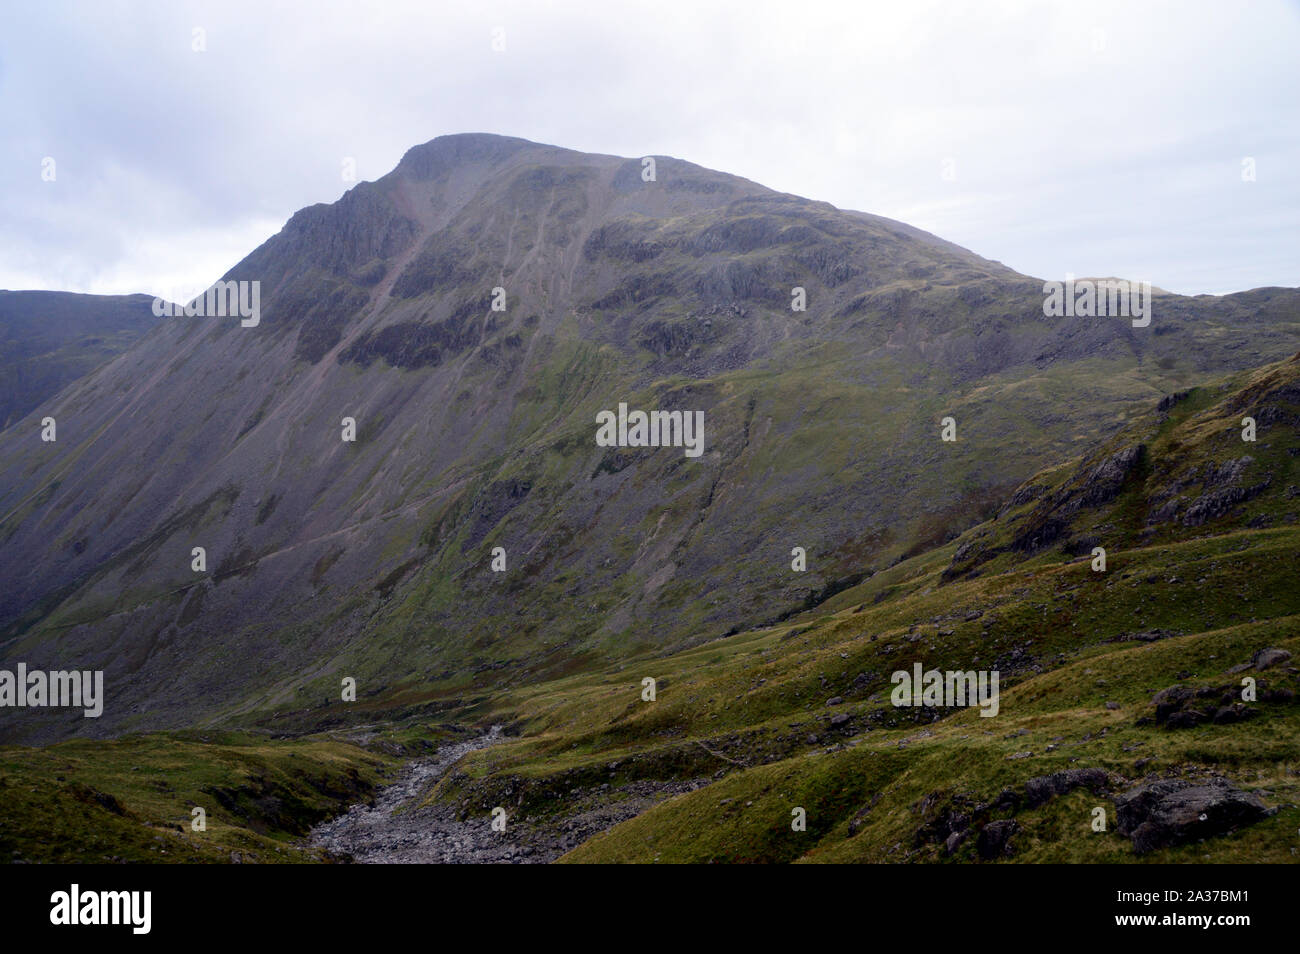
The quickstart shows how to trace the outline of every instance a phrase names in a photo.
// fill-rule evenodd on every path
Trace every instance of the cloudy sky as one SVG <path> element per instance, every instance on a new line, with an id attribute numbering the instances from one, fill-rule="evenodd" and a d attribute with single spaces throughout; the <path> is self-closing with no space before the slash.
<path id="1" fill-rule="evenodd" d="M 348 188 L 343 165 L 351 157 L 361 180 L 379 178 L 413 145 L 454 131 L 498 132 L 596 153 L 676 156 L 805 196 L 906 221 L 1037 277 L 1118 275 L 1186 293 L 1221 293 L 1265 285 L 1300 286 L 1300 5 L 1293 2 L 934 2 L 654 0 L 650 2 L 258 2 L 53 2 L 0 10 L 0 288 L 47 288 L 104 293 L 198 291 L 272 234 L 301 206 L 335 200 Z"/>

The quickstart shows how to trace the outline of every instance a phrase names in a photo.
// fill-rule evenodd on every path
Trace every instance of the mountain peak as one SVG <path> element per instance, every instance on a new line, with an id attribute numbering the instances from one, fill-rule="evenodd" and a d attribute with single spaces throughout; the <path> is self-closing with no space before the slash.
<path id="1" fill-rule="evenodd" d="M 440 136 L 408 149 L 393 173 L 418 181 L 437 179 L 455 166 L 471 163 L 494 162 L 509 158 L 522 150 L 552 148 L 520 138 L 488 133 L 459 133 Z"/>

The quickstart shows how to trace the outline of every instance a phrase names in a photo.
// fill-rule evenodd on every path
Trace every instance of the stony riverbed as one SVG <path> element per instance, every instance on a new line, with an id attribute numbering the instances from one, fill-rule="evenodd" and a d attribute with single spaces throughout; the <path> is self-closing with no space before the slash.
<path id="1" fill-rule="evenodd" d="M 506 831 L 493 831 L 489 814 L 462 820 L 455 806 L 438 804 L 415 808 L 412 802 L 420 798 L 467 753 L 500 741 L 500 726 L 495 726 L 487 733 L 475 739 L 443 746 L 433 757 L 409 763 L 399 780 L 379 791 L 373 805 L 356 804 L 346 813 L 316 827 L 310 834 L 311 844 L 346 862 L 388 864 L 453 863 L 549 863 L 594 835 L 643 812 L 665 798 L 703 786 L 706 780 L 666 783 L 647 780 L 572 790 L 570 808 L 558 817 L 536 819 L 507 817 Z"/>

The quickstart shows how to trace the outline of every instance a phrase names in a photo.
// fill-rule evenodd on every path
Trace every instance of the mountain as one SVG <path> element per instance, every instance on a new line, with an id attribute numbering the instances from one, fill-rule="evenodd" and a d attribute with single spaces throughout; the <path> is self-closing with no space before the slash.
<path id="1" fill-rule="evenodd" d="M 152 299 L 142 295 L 122 296 L 85 295 L 61 292 L 0 290 L 0 430 L 38 409 L 43 402 L 71 383 L 127 349 L 158 322 L 152 311 Z"/>
<path id="2" fill-rule="evenodd" d="M 466 842 L 450 851 L 455 860 L 560 860 L 568 862 L 812 862 L 1289 863 L 1300 818 L 1300 783 L 1293 764 L 1300 729 L 1299 590 L 1293 585 L 1300 458 L 1300 360 L 1299 356 L 1212 380 L 1154 402 L 1119 431 L 1073 458 L 1050 463 L 1011 492 L 994 516 L 943 545 L 908 558 L 786 620 L 670 653 L 642 654 L 553 678 L 376 716 L 373 704 L 289 713 L 245 731 L 207 729 L 0 749 L 0 855 L 37 861 L 313 861 L 327 858 L 308 832 L 369 796 L 408 759 L 421 767 L 400 786 L 416 796 L 386 827 L 367 821 L 367 858 L 445 857 L 448 833 Z M 996 719 L 984 707 L 894 706 L 895 675 L 917 666 L 1001 673 Z M 208 808 L 209 831 L 195 836 L 186 826 L 193 805 Z M 508 831 L 487 836 L 489 817 L 504 805 Z M 1108 549 L 1104 568 L 1083 544 L 1095 540 Z M 1255 441 L 1243 440 L 1242 418 L 1256 421 Z M 644 679 L 657 682 L 657 698 L 646 700 Z"/>
<path id="3" fill-rule="evenodd" d="M 789 618 L 944 545 L 999 510 L 1005 498 L 1046 463 L 1072 458 L 1111 436 L 1166 396 L 1291 354 L 1300 317 L 1300 292 L 1273 288 L 1220 297 L 1155 294 L 1149 327 L 1121 318 L 1045 317 L 1043 283 L 901 223 L 796 197 L 668 157 L 655 157 L 653 180 L 642 160 L 585 154 L 494 135 L 445 136 L 410 150 L 390 175 L 299 213 L 223 278 L 261 284 L 259 320 L 168 317 L 116 359 L 71 384 L 39 409 L 59 420 L 58 442 L 43 443 L 30 417 L 0 433 L 0 666 L 104 669 L 109 701 L 94 721 L 48 709 L 6 716 L 0 737 L 15 742 L 261 720 L 302 729 L 405 712 L 471 706 L 491 692 L 680 649 Z M 628 408 L 704 413 L 704 454 L 693 459 L 679 447 L 607 448 L 595 442 L 597 413 Z M 345 715 L 336 703 L 344 676 L 357 679 L 359 703 Z M 943 417 L 955 418 L 957 441 L 939 440 Z M 807 571 L 792 571 L 792 548 L 806 549 Z M 505 548 L 506 572 L 491 570 L 493 547 Z M 806 290 L 807 311 L 791 310 L 794 287 Z M 341 440 L 344 417 L 356 420 L 356 441 Z M 207 569 L 192 570 L 193 547 L 205 548 Z"/>

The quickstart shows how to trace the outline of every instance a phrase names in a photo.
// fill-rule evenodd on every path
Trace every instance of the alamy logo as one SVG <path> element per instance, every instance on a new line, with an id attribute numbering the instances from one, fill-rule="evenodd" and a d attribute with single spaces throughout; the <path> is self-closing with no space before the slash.
<path id="1" fill-rule="evenodd" d="M 182 305 L 162 297 L 155 297 L 153 301 L 153 314 L 158 317 L 241 317 L 241 327 L 256 327 L 260 322 L 260 281 L 231 281 L 216 281 L 203 293 L 195 296 L 186 304 Z"/>
<path id="2" fill-rule="evenodd" d="M 0 669 L 0 707 L 82 707 L 85 718 L 98 718 L 103 712 L 103 671 L 28 671 L 25 663 L 19 663 L 16 672 Z"/>
<path id="3" fill-rule="evenodd" d="M 617 412 L 603 409 L 596 414 L 596 444 L 601 447 L 685 447 L 685 457 L 698 457 L 703 453 L 704 437 L 704 412 L 662 411 L 647 412 L 639 410 L 628 411 L 627 403 L 619 403 Z"/>
<path id="4" fill-rule="evenodd" d="M 1151 320 L 1151 283 L 1120 280 L 1077 280 L 1068 272 L 1065 281 L 1046 281 L 1043 287 L 1044 296 L 1043 313 L 1045 317 L 1131 317 L 1133 327 L 1147 327 Z"/>
<path id="5" fill-rule="evenodd" d="M 979 705 L 981 718 L 997 716 L 999 709 L 998 689 L 999 671 L 943 671 L 935 670 L 923 672 L 921 663 L 915 663 L 911 673 L 905 670 L 895 671 L 890 678 L 895 687 L 891 695 L 891 703 L 897 707 L 961 707 Z"/>
<path id="6" fill-rule="evenodd" d="M 54 925 L 130 925 L 136 935 L 149 934 L 151 927 L 151 891 L 81 891 L 78 884 L 73 883 L 69 891 L 56 891 L 51 896 L 50 922 Z"/>

